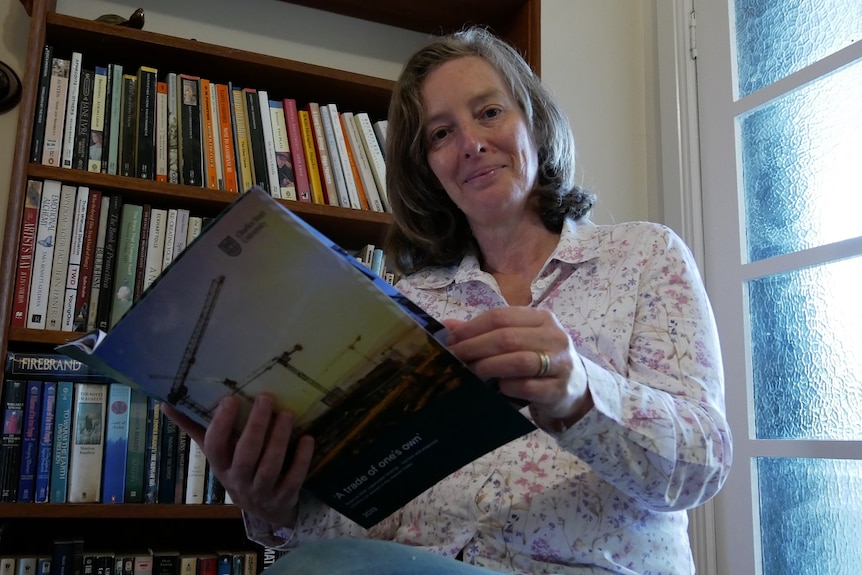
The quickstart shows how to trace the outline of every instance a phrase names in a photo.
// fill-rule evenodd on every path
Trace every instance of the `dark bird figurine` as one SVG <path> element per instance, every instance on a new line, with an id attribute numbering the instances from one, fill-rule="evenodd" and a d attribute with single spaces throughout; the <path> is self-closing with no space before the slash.
<path id="1" fill-rule="evenodd" d="M 121 16 L 114 14 L 104 14 L 95 19 L 95 21 L 138 29 L 143 29 L 145 21 L 144 10 L 138 7 L 128 19 L 126 19 Z"/>

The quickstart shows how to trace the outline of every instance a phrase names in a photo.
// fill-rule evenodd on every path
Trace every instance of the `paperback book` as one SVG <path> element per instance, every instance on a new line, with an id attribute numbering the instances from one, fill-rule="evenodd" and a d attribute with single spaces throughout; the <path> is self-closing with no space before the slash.
<path id="1" fill-rule="evenodd" d="M 475 375 L 442 344 L 445 328 L 346 251 L 315 230 L 257 186 L 240 196 L 185 249 L 109 332 L 94 331 L 57 348 L 117 381 L 137 387 L 206 426 L 221 397 L 234 394 L 243 404 L 237 430 L 241 430 L 256 394 L 272 393 L 280 407 L 294 412 L 299 433 L 315 437 L 315 451 L 306 485 L 308 491 L 360 525 L 369 528 L 463 465 L 534 429 L 534 425 L 490 385 Z"/>

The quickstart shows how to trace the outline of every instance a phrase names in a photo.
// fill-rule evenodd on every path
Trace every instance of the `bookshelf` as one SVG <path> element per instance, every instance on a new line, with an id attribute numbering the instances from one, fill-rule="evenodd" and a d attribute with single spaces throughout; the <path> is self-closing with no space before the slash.
<path id="1" fill-rule="evenodd" d="M 21 0 L 31 18 L 16 143 L 13 153 L 10 192 L 0 271 L 0 351 L 48 351 L 71 336 L 68 332 L 11 327 L 11 313 L 25 191 L 28 179 L 48 179 L 122 195 L 124 201 L 190 209 L 200 215 L 215 216 L 236 196 L 230 192 L 47 166 L 28 162 L 33 128 L 42 48 L 48 42 L 61 51 L 80 50 L 91 62 L 118 63 L 133 70 L 142 65 L 153 66 L 161 72 L 187 72 L 216 81 L 265 89 L 272 95 L 295 98 L 299 103 L 336 101 L 343 110 L 366 111 L 373 119 L 385 119 L 393 81 L 355 73 L 151 32 L 124 28 L 56 13 L 54 0 Z M 55 537 L 84 536 L 95 545 L 108 546 L 130 541 L 148 546 L 186 547 L 198 553 L 215 546 L 238 547 L 244 538 L 239 510 L 230 505 L 100 504 L 0 503 L 0 555 L 28 551 L 50 551 L 44 546 Z M 392 0 L 368 3 L 357 0 L 294 1 L 293 3 L 412 30 L 431 33 L 456 29 L 469 22 L 488 25 L 518 47 L 538 72 L 539 68 L 539 0 L 500 0 L 491 11 L 482 0 L 441 0 L 431 3 L 408 3 Z M 346 248 L 358 248 L 369 242 L 380 243 L 392 219 L 389 214 L 284 200 L 290 209 Z"/>

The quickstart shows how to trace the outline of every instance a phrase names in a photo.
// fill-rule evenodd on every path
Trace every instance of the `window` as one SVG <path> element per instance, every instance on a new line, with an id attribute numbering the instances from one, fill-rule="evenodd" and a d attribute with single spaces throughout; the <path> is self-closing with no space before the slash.
<path id="1" fill-rule="evenodd" d="M 714 502 L 718 574 L 852 574 L 862 565 L 862 230 L 862 2 L 852 0 L 695 0 L 697 51 L 697 101 L 699 117 L 705 277 L 718 321 L 725 361 L 727 409 L 734 436 L 734 468 L 725 488 Z"/>

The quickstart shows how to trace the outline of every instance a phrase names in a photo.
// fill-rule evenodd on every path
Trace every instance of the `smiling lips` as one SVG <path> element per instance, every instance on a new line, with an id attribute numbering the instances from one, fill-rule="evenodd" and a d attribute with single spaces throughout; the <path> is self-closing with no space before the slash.
<path id="1" fill-rule="evenodd" d="M 485 167 L 475 171 L 469 174 L 464 180 L 465 184 L 473 182 L 480 179 L 488 177 L 494 174 L 495 172 L 503 167 L 502 165 L 495 165 L 493 166 Z"/>

